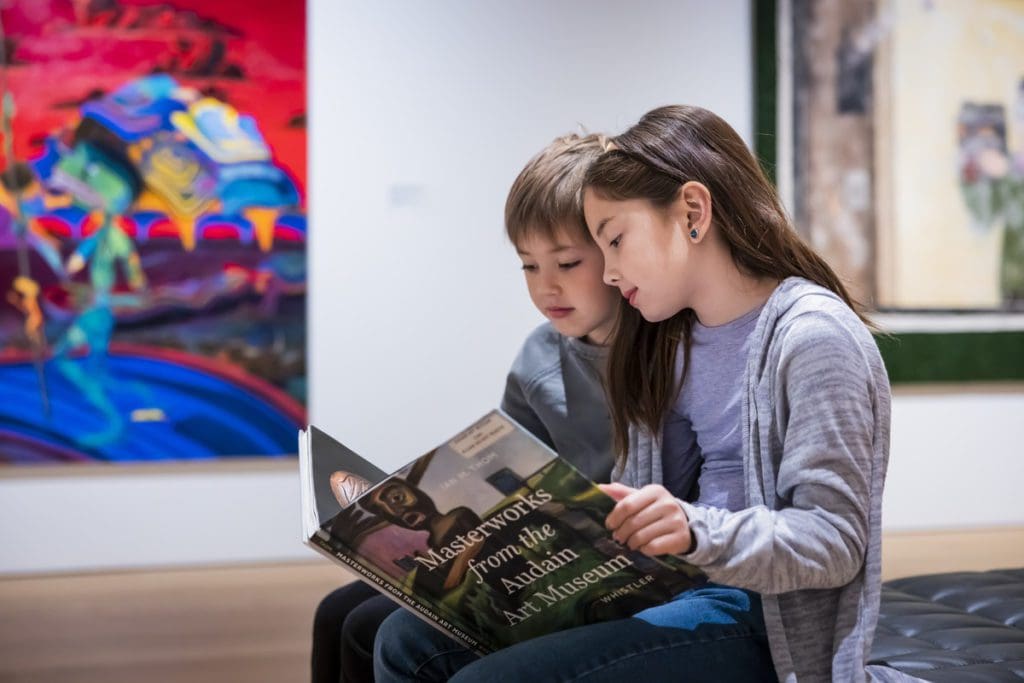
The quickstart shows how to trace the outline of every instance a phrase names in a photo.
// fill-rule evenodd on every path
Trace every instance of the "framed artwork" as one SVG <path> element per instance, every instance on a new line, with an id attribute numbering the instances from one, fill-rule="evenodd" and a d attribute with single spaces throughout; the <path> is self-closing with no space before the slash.
<path id="1" fill-rule="evenodd" d="M 0 464 L 206 459 L 243 456 L 277 456 L 295 453 L 296 429 L 305 423 L 306 159 L 304 3 L 249 0 L 9 0 L 0 6 L 3 40 L 0 227 Z"/>
<path id="2" fill-rule="evenodd" d="M 759 154 L 768 164 L 799 231 L 826 258 L 888 334 L 877 337 L 894 382 L 1024 380 L 1024 4 L 1011 0 L 781 0 L 756 3 Z"/>
<path id="3" fill-rule="evenodd" d="M 879 195 L 877 297 L 881 307 L 897 309 L 951 309 L 1024 311 L 1024 6 L 1015 0 L 977 0 L 971 3 L 937 0 L 910 2 L 883 3 L 878 24 L 885 29 L 877 50 L 876 157 L 877 185 L 889 190 Z"/>

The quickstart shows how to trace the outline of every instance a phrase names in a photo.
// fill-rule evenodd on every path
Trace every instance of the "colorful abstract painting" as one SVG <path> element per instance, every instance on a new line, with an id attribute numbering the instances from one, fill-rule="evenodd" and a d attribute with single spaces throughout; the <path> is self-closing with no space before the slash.
<path id="1" fill-rule="evenodd" d="M 0 463 L 179 460 L 294 453 L 296 428 L 305 422 L 306 172 L 305 3 L 264 0 L 5 0 L 0 6 L 3 33 L 0 236 Z"/>

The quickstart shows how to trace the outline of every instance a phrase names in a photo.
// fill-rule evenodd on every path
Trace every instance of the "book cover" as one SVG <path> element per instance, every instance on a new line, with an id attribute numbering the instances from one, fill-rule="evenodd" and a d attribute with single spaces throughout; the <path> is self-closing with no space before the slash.
<path id="1" fill-rule="evenodd" d="M 304 468 L 303 491 L 315 500 L 319 516 L 305 525 L 307 543 L 354 569 L 359 577 L 482 654 L 534 637 L 588 623 L 626 617 L 667 600 L 706 579 L 698 569 L 673 556 L 651 558 L 617 543 L 603 524 L 615 502 L 565 460 L 500 411 L 493 411 L 442 445 L 388 476 L 337 442 L 331 447 L 300 438 L 300 469 Z"/>

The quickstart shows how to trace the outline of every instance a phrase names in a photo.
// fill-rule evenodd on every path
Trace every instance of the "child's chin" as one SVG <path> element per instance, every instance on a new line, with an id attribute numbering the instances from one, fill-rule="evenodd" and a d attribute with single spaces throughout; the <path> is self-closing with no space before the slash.
<path id="1" fill-rule="evenodd" d="M 663 311 L 655 311 L 638 308 L 638 310 L 641 316 L 646 322 L 653 323 L 657 323 L 666 320 L 674 315 L 673 313 L 666 313 Z"/>
<path id="2" fill-rule="evenodd" d="M 570 337 L 583 337 L 587 332 L 579 330 L 579 326 L 568 324 L 563 321 L 554 321 L 553 319 L 552 324 L 556 331 L 563 336 Z"/>

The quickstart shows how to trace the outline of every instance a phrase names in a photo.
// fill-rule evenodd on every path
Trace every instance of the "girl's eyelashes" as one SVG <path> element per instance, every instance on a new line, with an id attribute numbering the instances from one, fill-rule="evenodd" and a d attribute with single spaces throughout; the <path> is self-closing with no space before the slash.
<path id="1" fill-rule="evenodd" d="M 533 272 L 537 270 L 537 264 L 531 264 L 523 263 L 522 266 L 522 270 L 528 272 Z"/>
<path id="2" fill-rule="evenodd" d="M 609 246 L 612 248 L 616 248 L 620 245 L 622 237 L 620 234 L 619 236 L 617 236 L 609 242 Z"/>

